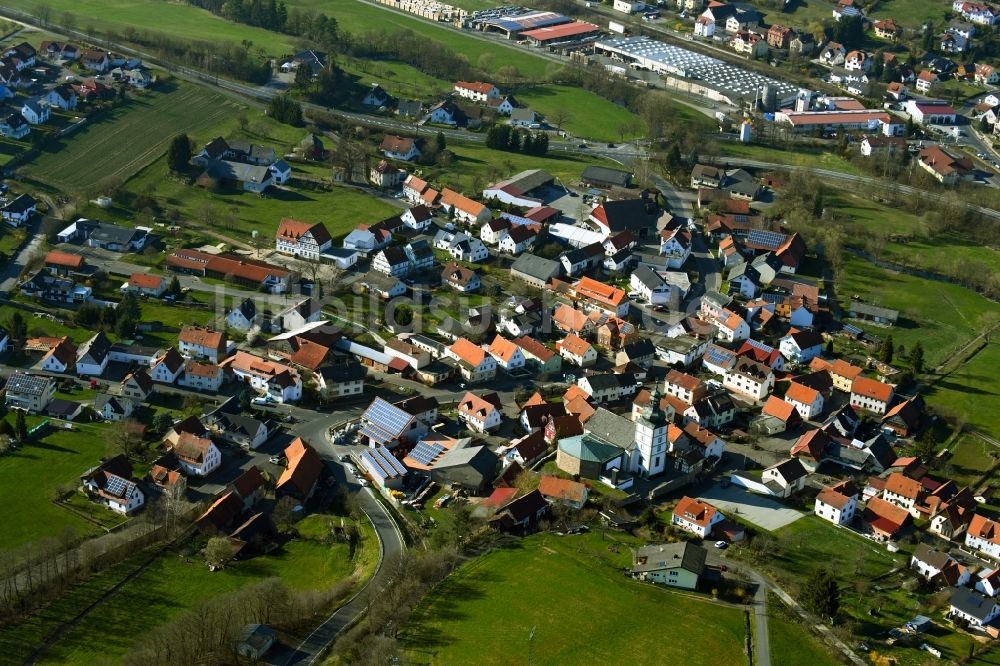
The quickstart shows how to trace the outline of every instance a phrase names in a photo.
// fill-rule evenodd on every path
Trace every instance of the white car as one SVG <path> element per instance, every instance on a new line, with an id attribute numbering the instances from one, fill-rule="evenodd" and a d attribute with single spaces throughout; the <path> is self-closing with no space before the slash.
<path id="1" fill-rule="evenodd" d="M 715 542 L 714 547 L 718 549 L 724 549 L 728 547 L 728 543 L 724 540 L 720 540 L 720 541 Z"/>
<path id="2" fill-rule="evenodd" d="M 270 402 L 268 398 L 262 397 L 258 397 L 251 400 L 251 404 L 255 406 L 266 406 Z"/>
<path id="3" fill-rule="evenodd" d="M 370 485 L 368 480 L 364 478 L 359 478 L 359 482 L 362 487 L 367 487 Z"/>

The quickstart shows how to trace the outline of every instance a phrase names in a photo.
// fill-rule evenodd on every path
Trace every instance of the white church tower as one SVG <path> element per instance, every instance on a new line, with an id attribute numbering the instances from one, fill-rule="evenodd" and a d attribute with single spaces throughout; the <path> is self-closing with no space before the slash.
<path id="1" fill-rule="evenodd" d="M 653 389 L 649 404 L 644 408 L 642 413 L 635 421 L 634 435 L 638 456 L 636 471 L 644 476 L 653 476 L 664 471 L 666 463 L 668 442 L 667 435 L 669 421 L 665 412 L 660 406 L 661 398 L 659 389 Z"/>

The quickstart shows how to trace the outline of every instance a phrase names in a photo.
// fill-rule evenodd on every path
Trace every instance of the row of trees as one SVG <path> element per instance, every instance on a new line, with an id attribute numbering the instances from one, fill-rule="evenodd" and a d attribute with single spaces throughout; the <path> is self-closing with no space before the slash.
<path id="1" fill-rule="evenodd" d="M 279 122 L 295 126 L 300 126 L 303 122 L 303 114 L 301 104 L 288 94 L 282 94 L 272 98 L 268 106 L 268 114 Z"/>
<path id="2" fill-rule="evenodd" d="M 327 50 L 336 49 L 338 42 L 339 30 L 337 20 L 320 12 L 295 8 L 289 10 L 284 2 L 273 0 L 189 0 L 190 4 L 200 7 L 229 20 L 283 33 L 302 37 Z"/>
<path id="3" fill-rule="evenodd" d="M 490 127 L 486 135 L 486 144 L 488 148 L 513 152 L 520 152 L 528 155 L 543 156 L 547 153 L 549 141 L 548 136 L 545 132 L 534 133 L 504 124 Z"/>

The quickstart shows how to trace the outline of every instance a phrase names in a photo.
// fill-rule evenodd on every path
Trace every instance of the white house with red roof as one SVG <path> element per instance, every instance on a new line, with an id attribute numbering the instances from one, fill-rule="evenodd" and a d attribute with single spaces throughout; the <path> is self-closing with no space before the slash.
<path id="1" fill-rule="evenodd" d="M 503 416 L 499 397 L 495 392 L 482 396 L 478 396 L 468 391 L 459 402 L 457 406 L 458 418 L 472 429 L 478 432 L 487 432 L 501 425 Z"/>
<path id="2" fill-rule="evenodd" d="M 858 409 L 862 409 L 881 416 L 886 413 L 894 395 L 894 390 L 891 385 L 864 377 L 859 376 L 853 380 L 849 405 Z"/>
<path id="3" fill-rule="evenodd" d="M 498 99 L 502 96 L 499 88 L 493 84 L 479 81 L 471 82 L 461 81 L 457 81 L 454 86 L 453 90 L 459 97 L 480 103 L 485 103 L 489 100 L 494 99 Z"/>
<path id="4" fill-rule="evenodd" d="M 702 538 L 706 538 L 712 533 L 714 526 L 725 520 L 725 516 L 711 505 L 686 496 L 678 502 L 672 513 L 672 524 L 686 531 L 693 533 Z"/>
<path id="5" fill-rule="evenodd" d="M 279 226 L 276 236 L 276 251 L 280 253 L 318 261 L 323 253 L 329 250 L 332 244 L 332 239 L 328 231 L 322 223 L 309 223 L 283 217 Z"/>
<path id="6" fill-rule="evenodd" d="M 489 348 L 489 352 L 501 367 L 508 371 L 524 369 L 526 362 L 525 356 L 518 345 L 498 334 L 496 335 Z"/>
<path id="7" fill-rule="evenodd" d="M 715 334 L 716 338 L 730 342 L 735 342 L 749 338 L 750 334 L 750 328 L 746 321 L 742 317 L 731 310 L 727 309 L 723 309 L 719 316 L 715 318 Z"/>
<path id="8" fill-rule="evenodd" d="M 966 545 L 995 559 L 1000 559 L 1000 524 L 977 513 L 972 519 L 967 529 L 965 543 Z"/>
<path id="9" fill-rule="evenodd" d="M 793 381 L 785 393 L 784 400 L 792 405 L 802 418 L 806 420 L 814 418 L 822 413 L 824 405 L 824 397 L 820 392 L 812 388 Z"/>
<path id="10" fill-rule="evenodd" d="M 560 355 L 564 359 L 568 362 L 579 367 L 587 367 L 596 363 L 598 355 L 596 351 L 591 344 L 576 335 L 571 333 L 556 345 Z"/>
<path id="11" fill-rule="evenodd" d="M 159 297 L 167 290 L 167 283 L 165 278 L 161 276 L 144 273 L 133 273 L 129 278 L 128 282 L 124 283 L 120 289 L 123 293 L 129 291 L 135 292 L 145 296 Z"/>
<path id="12" fill-rule="evenodd" d="M 460 374 L 466 380 L 472 382 L 488 381 L 495 378 L 497 365 L 496 359 L 482 348 L 461 336 L 446 351 L 447 356 L 457 361 Z"/>
<path id="13" fill-rule="evenodd" d="M 225 357 L 228 347 L 228 342 L 225 332 L 198 326 L 185 326 L 181 329 L 178 339 L 178 347 L 181 355 L 197 358 L 207 358 L 217 364 Z"/>
<path id="14" fill-rule="evenodd" d="M 858 489 L 849 481 L 843 481 L 831 487 L 825 487 L 816 496 L 814 508 L 814 514 L 823 519 L 841 526 L 850 525 L 856 514 L 857 509 Z"/>

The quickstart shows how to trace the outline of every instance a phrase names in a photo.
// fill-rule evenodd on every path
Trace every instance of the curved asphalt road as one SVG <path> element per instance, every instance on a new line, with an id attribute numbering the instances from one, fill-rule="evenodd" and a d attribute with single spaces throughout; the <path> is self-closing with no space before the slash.
<path id="1" fill-rule="evenodd" d="M 370 488 L 361 488 L 357 497 L 362 509 L 372 524 L 379 541 L 380 555 L 378 569 L 368 583 L 313 631 L 283 662 L 285 666 L 301 664 L 313 664 L 329 645 L 334 642 L 338 635 L 357 620 L 367 611 L 369 595 L 365 593 L 370 589 L 378 590 L 389 584 L 389 573 L 383 566 L 386 560 L 401 554 L 406 547 L 398 526 L 382 504 L 375 497 Z M 339 476 L 343 469 L 340 465 L 335 465 Z"/>

